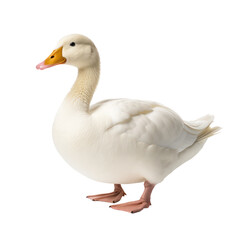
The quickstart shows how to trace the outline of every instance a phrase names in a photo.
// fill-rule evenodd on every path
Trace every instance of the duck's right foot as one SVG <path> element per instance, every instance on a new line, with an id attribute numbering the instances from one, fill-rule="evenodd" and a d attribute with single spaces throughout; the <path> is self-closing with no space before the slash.
<path id="1" fill-rule="evenodd" d="M 114 191 L 110 193 L 94 195 L 87 196 L 87 198 L 88 198 L 94 201 L 101 201 L 106 202 L 115 203 L 121 200 L 122 197 L 126 194 L 122 188 L 120 184 L 114 184 Z"/>

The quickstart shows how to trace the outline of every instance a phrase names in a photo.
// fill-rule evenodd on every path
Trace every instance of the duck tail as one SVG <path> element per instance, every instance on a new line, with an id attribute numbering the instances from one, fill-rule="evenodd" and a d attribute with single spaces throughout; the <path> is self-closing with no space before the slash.
<path id="1" fill-rule="evenodd" d="M 195 142 L 199 142 L 208 138 L 218 133 L 221 128 L 217 126 L 215 127 L 210 127 L 210 126 L 214 119 L 214 116 L 210 115 L 206 115 L 206 116 L 200 118 L 194 121 L 186 122 L 185 121 L 185 125 L 189 128 L 187 128 L 190 133 L 197 135 L 197 138 Z"/>
<path id="2" fill-rule="evenodd" d="M 215 127 L 211 127 L 209 126 L 201 132 L 198 136 L 196 140 L 196 142 L 199 142 L 208 138 L 217 134 L 221 129 L 222 128 L 217 126 Z"/>

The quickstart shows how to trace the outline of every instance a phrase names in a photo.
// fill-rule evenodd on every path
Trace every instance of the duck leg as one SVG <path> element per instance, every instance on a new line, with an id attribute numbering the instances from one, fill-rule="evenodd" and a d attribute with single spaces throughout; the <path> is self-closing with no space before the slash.
<path id="1" fill-rule="evenodd" d="M 114 191 L 110 193 L 95 195 L 91 195 L 86 197 L 94 201 L 100 201 L 114 203 L 118 202 L 125 194 L 126 196 L 126 194 L 122 188 L 120 184 L 114 184 Z"/>
<path id="2" fill-rule="evenodd" d="M 140 211 L 144 209 L 144 208 L 148 208 L 151 204 L 150 199 L 152 191 L 155 185 L 152 184 L 147 181 L 145 181 L 144 186 L 144 191 L 140 199 L 136 201 L 124 203 L 123 204 L 111 205 L 110 207 L 116 210 L 120 210 L 132 213 L 135 213 Z"/>

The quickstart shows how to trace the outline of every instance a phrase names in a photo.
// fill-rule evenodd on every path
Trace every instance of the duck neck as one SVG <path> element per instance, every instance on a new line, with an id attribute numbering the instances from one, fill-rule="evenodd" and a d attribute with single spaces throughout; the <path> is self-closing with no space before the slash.
<path id="1" fill-rule="evenodd" d="M 71 103 L 79 109 L 83 111 L 87 111 L 89 110 L 89 106 L 95 90 L 99 79 L 100 71 L 100 63 L 98 60 L 98 63 L 92 66 L 82 69 L 78 69 L 78 75 L 76 80 L 66 98 L 71 101 Z"/>

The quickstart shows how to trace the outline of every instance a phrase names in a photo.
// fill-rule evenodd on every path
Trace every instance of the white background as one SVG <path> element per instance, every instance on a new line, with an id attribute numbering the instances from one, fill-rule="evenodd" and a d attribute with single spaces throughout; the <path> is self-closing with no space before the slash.
<path id="1" fill-rule="evenodd" d="M 166 240 L 239 239 L 240 203 L 239 189 L 240 179 L 239 135 L 240 117 L 239 111 L 240 49 L 240 8 L 239 1 L 226 0 L 176 1 L 115 1 L 49 0 L 23 1 L 2 1 L 0 8 L 1 35 L 0 40 L 0 109 L 1 113 L 0 126 L 0 240 L 83 239 L 162 239 Z M 43 71 L 37 71 L 34 66 L 44 60 L 52 51 L 60 38 L 71 33 L 81 33 L 91 38 L 95 43 L 100 53 L 102 65 L 102 74 L 93 102 L 108 98 L 124 97 L 157 101 L 172 108 L 181 115 L 183 119 L 192 120 L 209 113 L 215 115 L 215 124 L 223 128 L 220 134 L 210 139 L 200 153 L 193 159 L 176 170 L 154 189 L 152 196 L 152 206 L 137 214 L 130 214 L 110 209 L 108 203 L 93 202 L 85 198 L 86 195 L 112 191 L 112 185 L 95 182 L 81 175 L 69 167 L 56 152 L 51 137 L 51 127 L 56 112 L 65 95 L 75 80 L 77 70 L 68 66 L 59 66 Z M 143 184 L 122 185 L 128 194 L 122 201 L 138 200 L 143 190 Z"/>

